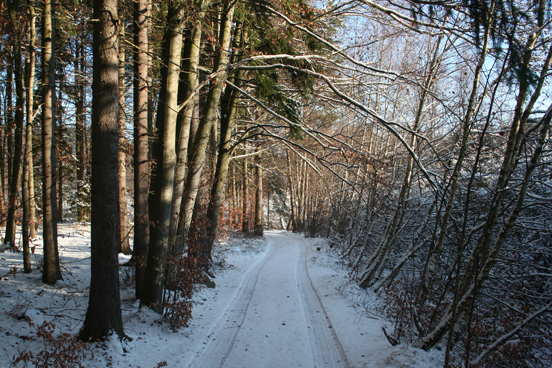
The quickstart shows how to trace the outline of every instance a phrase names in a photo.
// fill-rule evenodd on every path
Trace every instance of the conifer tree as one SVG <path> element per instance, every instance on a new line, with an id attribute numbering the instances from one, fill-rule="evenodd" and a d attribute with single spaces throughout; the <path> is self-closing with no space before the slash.
<path id="1" fill-rule="evenodd" d="M 43 230 L 44 258 L 43 281 L 49 284 L 53 284 L 62 277 L 59 262 L 57 238 L 57 209 L 56 200 L 57 196 L 55 175 L 56 171 L 55 138 L 55 69 L 56 59 L 54 51 L 55 40 L 54 35 L 54 28 L 55 0 L 45 0 L 43 12 L 42 41 L 43 50 L 42 55 L 42 157 L 43 181 Z"/>
<path id="2" fill-rule="evenodd" d="M 89 303 L 84 323 L 78 338 L 85 341 L 94 341 L 105 338 L 110 332 L 115 332 L 120 338 L 124 337 L 121 309 L 118 262 L 118 127 L 119 99 L 118 68 L 119 64 L 118 43 L 118 0 L 94 0 L 94 19 L 98 19 L 94 26 L 94 41 L 92 120 L 92 175 L 91 179 L 92 191 L 91 216 L 91 279 Z"/>

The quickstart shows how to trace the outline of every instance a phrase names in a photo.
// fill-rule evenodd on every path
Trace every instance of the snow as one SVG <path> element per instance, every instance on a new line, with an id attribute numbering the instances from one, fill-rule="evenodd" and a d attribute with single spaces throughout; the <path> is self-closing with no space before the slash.
<path id="1" fill-rule="evenodd" d="M 123 321 L 125 332 L 133 341 L 121 341 L 114 335 L 103 342 L 93 344 L 82 366 L 91 367 L 242 367 L 252 368 L 269 367 L 438 367 L 443 365 L 438 351 L 427 352 L 402 344 L 391 346 L 383 334 L 382 327 L 391 323 L 373 312 L 380 301 L 374 296 L 359 288 L 347 278 L 347 271 L 329 251 L 324 240 L 308 238 L 282 231 L 269 231 L 263 239 L 227 238 L 216 247 L 216 288 L 199 287 L 194 296 L 193 318 L 189 327 L 174 332 L 160 320 L 160 316 L 147 308 L 140 308 L 134 297 L 131 270 L 121 267 Z M 37 239 L 31 275 L 22 273 L 22 253 L 0 252 L 0 367 L 9 367 L 14 358 L 25 351 L 33 351 L 35 356 L 48 345 L 36 335 L 36 327 L 49 320 L 56 325 L 55 336 L 64 333 L 77 334 L 83 322 L 88 300 L 90 256 L 90 239 L 89 224 L 60 224 L 59 248 L 64 279 L 53 286 L 44 285 L 36 265 L 41 259 L 41 242 Z M 128 260 L 128 256 L 120 256 L 121 265 Z M 32 328 L 25 319 L 33 321 Z"/>

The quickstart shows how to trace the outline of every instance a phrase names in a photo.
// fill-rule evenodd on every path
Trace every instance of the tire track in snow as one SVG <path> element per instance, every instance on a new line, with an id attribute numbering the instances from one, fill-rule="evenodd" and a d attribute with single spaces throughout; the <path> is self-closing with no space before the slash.
<path id="1" fill-rule="evenodd" d="M 203 346 L 187 366 L 191 368 L 201 367 L 208 368 L 215 368 L 224 367 L 229 357 L 234 365 L 238 353 L 233 351 L 236 345 L 241 352 L 244 335 L 240 340 L 239 335 L 243 325 L 251 325 L 251 321 L 247 318 L 248 310 L 258 308 L 259 298 L 262 293 L 253 298 L 258 286 L 263 290 L 270 286 L 267 282 L 268 275 L 273 272 L 274 264 L 270 263 L 268 274 L 262 273 L 269 262 L 276 262 L 289 261 L 291 276 L 290 288 L 286 293 L 293 292 L 297 293 L 297 317 L 304 321 L 300 324 L 306 329 L 304 336 L 309 341 L 306 345 L 311 347 L 306 355 L 311 357 L 312 366 L 318 368 L 349 368 L 348 363 L 342 347 L 334 331 L 330 320 L 325 310 L 308 272 L 307 263 L 308 247 L 302 238 L 286 235 L 276 234 L 267 236 L 269 247 L 266 252 L 245 274 L 231 301 L 211 328 Z M 282 254 L 289 255 L 282 259 Z M 258 281 L 265 284 L 258 285 Z M 295 250 L 290 252 L 290 247 Z M 255 300 L 252 306 L 252 299 Z M 270 364 L 275 362 L 266 362 Z"/>
<path id="2" fill-rule="evenodd" d="M 275 247 L 269 242 L 268 248 L 264 255 L 246 272 L 232 300 L 219 318 L 213 325 L 207 337 L 206 346 L 197 353 L 195 357 L 188 365 L 189 368 L 213 368 L 222 367 L 234 344 L 236 336 L 239 331 L 247 313 L 252 296 L 253 296 L 260 272 L 271 257 L 275 251 Z"/>
<path id="3" fill-rule="evenodd" d="M 341 368 L 345 368 L 349 367 L 346 356 L 332 325 L 331 321 L 313 284 L 309 274 L 307 264 L 308 246 L 303 239 L 294 238 L 300 247 L 300 253 L 296 270 L 297 285 L 303 304 L 303 308 L 313 355 L 314 367 Z"/>

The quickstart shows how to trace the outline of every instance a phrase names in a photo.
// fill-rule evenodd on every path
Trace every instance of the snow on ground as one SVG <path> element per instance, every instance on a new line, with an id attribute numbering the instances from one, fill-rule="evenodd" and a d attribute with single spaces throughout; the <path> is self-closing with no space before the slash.
<path id="1" fill-rule="evenodd" d="M 348 272 L 342 265 L 336 257 L 329 253 L 327 243 L 322 239 L 304 238 L 309 246 L 309 272 L 332 322 L 341 343 L 344 348 L 351 367 L 411 367 L 423 368 L 442 367 L 443 363 L 440 352 L 434 351 L 429 353 L 412 347 L 407 344 L 400 344 L 392 347 L 382 332 L 382 327 L 387 327 L 388 333 L 391 329 L 391 323 L 375 313 L 376 307 L 380 301 L 372 294 L 362 289 L 347 277 Z"/>
<path id="2" fill-rule="evenodd" d="M 257 367 L 333 366 L 322 361 L 345 353 L 345 363 L 335 366 L 364 367 L 442 367 L 438 352 L 429 353 L 401 344 L 393 347 L 388 343 L 381 329 L 387 321 L 371 312 L 377 300 L 347 280 L 347 272 L 327 250 L 324 240 L 307 238 L 291 233 L 273 231 L 267 233 L 265 239 L 227 238 L 216 247 L 216 288 L 199 287 L 194 297 L 193 319 L 189 327 L 173 333 L 158 315 L 146 308 L 140 309 L 134 298 L 131 270 L 121 266 L 123 320 L 125 332 L 133 340 L 120 342 L 114 337 L 93 345 L 82 364 L 86 367 L 193 367 L 210 364 L 206 356 L 223 354 L 222 367 Z M 15 356 L 31 351 L 36 357 L 41 350 L 51 350 L 52 344 L 36 335 L 36 327 L 51 320 L 56 327 L 53 335 L 62 338 L 61 333 L 77 334 L 83 322 L 88 300 L 90 231 L 89 225 L 61 224 L 59 228 L 59 248 L 64 279 L 52 287 L 41 283 L 41 273 L 36 268 L 42 257 L 41 241 L 36 241 L 32 274 L 22 273 L 22 253 L 2 252 L 0 258 L 0 367 L 10 367 Z M 328 331 L 321 335 L 320 312 L 328 317 Z M 313 336 L 320 336 L 328 345 L 312 344 Z M 121 255 L 120 262 L 125 263 L 129 258 Z M 286 294 L 286 301 L 276 295 Z M 32 320 L 33 328 L 26 320 Z"/>

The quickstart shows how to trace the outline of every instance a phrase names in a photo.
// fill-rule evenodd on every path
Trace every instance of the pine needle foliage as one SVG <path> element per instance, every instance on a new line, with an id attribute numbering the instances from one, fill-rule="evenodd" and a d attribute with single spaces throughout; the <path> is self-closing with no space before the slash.
<path id="1" fill-rule="evenodd" d="M 247 49 L 250 55 L 287 55 L 296 56 L 323 52 L 324 46 L 320 41 L 306 34 L 298 32 L 295 27 L 276 20 L 267 9 L 268 7 L 276 10 L 295 22 L 299 23 L 306 27 L 314 28 L 327 27 L 315 21 L 316 9 L 304 0 L 287 0 L 285 1 L 266 1 L 246 3 L 240 11 L 245 23 L 249 26 L 249 44 Z M 289 126 L 292 138 L 300 138 L 301 111 L 301 99 L 307 98 L 313 94 L 316 81 L 310 71 L 320 71 L 316 64 L 309 60 L 293 60 L 283 58 L 269 61 L 274 64 L 278 64 L 278 67 L 254 71 L 251 75 L 251 81 L 256 87 L 255 96 L 268 104 L 275 111 L 293 123 Z M 252 66 L 269 66 L 268 62 L 262 61 L 252 62 Z M 295 93 L 290 97 L 290 89 Z"/>

